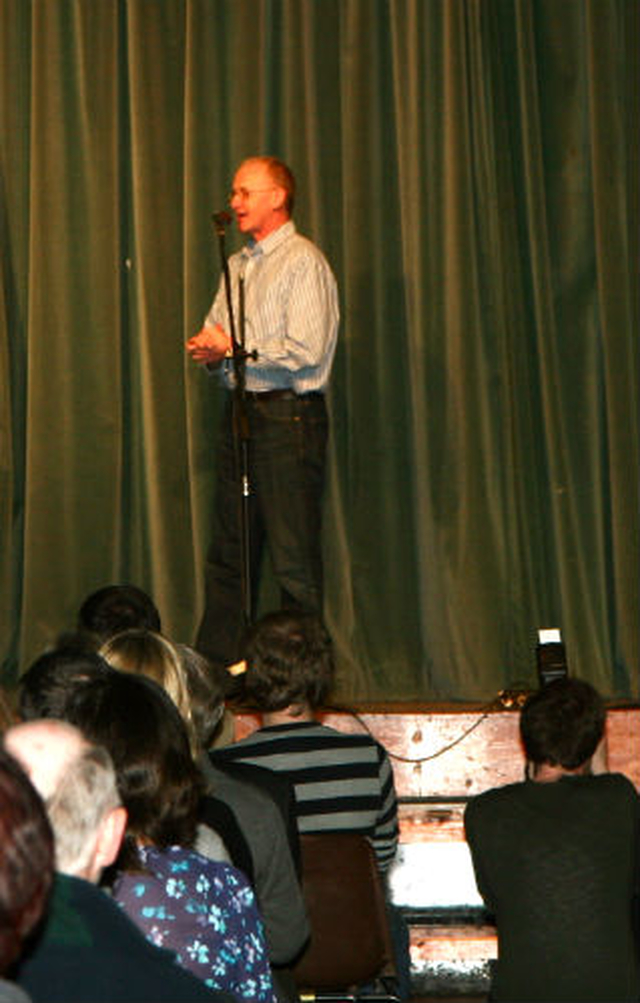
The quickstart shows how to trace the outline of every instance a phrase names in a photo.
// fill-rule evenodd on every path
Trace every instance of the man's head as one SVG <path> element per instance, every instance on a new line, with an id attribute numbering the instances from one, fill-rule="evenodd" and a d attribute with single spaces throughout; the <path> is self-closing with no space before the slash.
<path id="1" fill-rule="evenodd" d="M 90 594 L 81 605 L 78 615 L 78 627 L 80 631 L 95 638 L 96 647 L 108 639 L 121 631 L 137 628 L 160 632 L 161 626 L 160 615 L 153 601 L 148 594 L 136 586 L 128 584 L 112 584 L 101 588 Z"/>
<path id="2" fill-rule="evenodd" d="M 44 912 L 53 877 L 54 859 L 54 837 L 41 798 L 17 761 L 0 747 L 0 973 L 4 973 L 20 955 L 23 943 L 34 928 Z"/>
<path id="3" fill-rule="evenodd" d="M 101 677 L 114 671 L 98 653 L 80 651 L 76 649 L 62 647 L 46 653 L 38 658 L 23 675 L 19 682 L 18 708 L 20 716 L 23 720 L 32 720 L 44 718 L 64 719 L 67 704 L 71 696 L 78 688 L 94 678 Z"/>
<path id="4" fill-rule="evenodd" d="M 235 173 L 230 199 L 230 205 L 235 214 L 238 228 L 241 233 L 252 236 L 256 241 L 262 240 L 288 220 L 292 213 L 295 194 L 295 182 L 292 172 L 283 162 L 274 157 L 253 157 L 244 161 Z"/>
<path id="5" fill-rule="evenodd" d="M 23 767 L 43 800 L 55 837 L 56 868 L 61 872 L 97 882 L 103 870 L 115 860 L 121 844 L 126 823 L 126 812 L 121 808 L 112 762 L 106 750 L 88 743 L 79 730 L 66 722 L 50 719 L 23 723 L 8 729 L 4 739 L 5 748 Z"/>
<path id="6" fill-rule="evenodd" d="M 304 712 L 318 708 L 325 702 L 333 682 L 334 667 L 331 640 L 325 627 L 315 614 L 289 610 L 283 610 L 265 615 L 248 631 L 245 647 L 247 670 L 244 679 L 245 695 L 251 704 L 264 712 L 273 712 L 292 707 Z"/>
<path id="7" fill-rule="evenodd" d="M 603 700 L 591 684 L 572 678 L 556 680 L 544 686 L 529 697 L 522 711 L 520 721 L 520 731 L 528 762 L 537 765 L 547 764 L 561 767 L 567 770 L 576 770 L 589 762 L 604 734 L 606 712 Z"/>

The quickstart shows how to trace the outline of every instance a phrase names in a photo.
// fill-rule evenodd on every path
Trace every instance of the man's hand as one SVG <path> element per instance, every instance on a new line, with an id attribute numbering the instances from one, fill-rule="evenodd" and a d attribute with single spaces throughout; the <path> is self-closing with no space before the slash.
<path id="1" fill-rule="evenodd" d="M 231 339 L 219 324 L 214 328 L 204 327 L 186 342 L 186 350 L 194 361 L 198 363 L 214 365 L 231 355 L 232 349 Z"/>

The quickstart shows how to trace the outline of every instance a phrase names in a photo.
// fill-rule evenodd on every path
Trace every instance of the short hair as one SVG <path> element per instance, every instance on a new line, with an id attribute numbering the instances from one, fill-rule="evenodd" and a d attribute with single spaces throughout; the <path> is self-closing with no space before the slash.
<path id="1" fill-rule="evenodd" d="M 333 683 L 334 668 L 331 638 L 321 620 L 316 614 L 294 610 L 283 610 L 266 614 L 249 629 L 245 643 L 245 655 L 247 662 L 247 671 L 244 677 L 244 694 L 249 703 L 263 711 L 279 711 L 291 705 L 304 704 L 316 709 L 324 704 Z"/>
<path id="2" fill-rule="evenodd" d="M 173 703 L 164 690 L 149 678 L 116 671 L 112 676 L 94 681 L 81 689 L 69 706 L 67 719 L 78 727 L 89 740 L 104 746 L 109 752 L 114 763 L 119 794 L 128 814 L 127 839 L 123 857 L 129 865 L 136 857 L 133 847 L 136 839 L 142 837 L 161 848 L 176 844 L 190 847 L 195 837 L 202 786 L 198 769 L 192 756 L 185 724 Z"/>
<path id="3" fill-rule="evenodd" d="M 0 973 L 6 972 L 21 953 L 23 943 L 35 928 L 45 911 L 52 883 L 54 870 L 54 837 L 42 800 L 21 766 L 5 749 L 0 748 Z"/>
<path id="4" fill-rule="evenodd" d="M 571 770 L 579 768 L 591 758 L 604 734 L 606 715 L 605 702 L 590 683 L 573 678 L 557 679 L 546 684 L 528 698 L 523 708 L 520 719 L 520 731 L 527 759 L 534 764 L 550 763 Z"/>
<path id="5" fill-rule="evenodd" d="M 83 601 L 78 614 L 78 629 L 95 637 L 96 646 L 115 634 L 131 628 L 142 628 L 160 632 L 161 628 L 160 614 L 151 597 L 139 587 L 129 584 L 111 584 L 94 591 Z"/>
<path id="6" fill-rule="evenodd" d="M 192 719 L 189 692 L 182 661 L 176 648 L 169 640 L 156 632 L 142 629 L 131 629 L 118 634 L 109 639 L 101 646 L 100 653 L 114 669 L 150 678 L 165 690 L 177 708 L 185 722 L 192 750 L 196 752 L 197 744 L 196 734 Z"/>
<path id="7" fill-rule="evenodd" d="M 210 746 L 224 712 L 225 699 L 229 689 L 229 684 L 232 678 L 226 670 L 212 662 L 199 652 L 187 645 L 175 644 L 183 668 L 190 701 L 191 718 L 199 750 L 206 749 Z"/>
<path id="8" fill-rule="evenodd" d="M 293 173 L 286 163 L 275 156 L 263 155 L 249 158 L 249 161 L 260 162 L 266 167 L 275 185 L 284 189 L 286 194 L 286 198 L 285 207 L 290 216 L 293 212 L 296 192 L 296 182 Z"/>
<path id="9" fill-rule="evenodd" d="M 110 812 L 121 805 L 113 763 L 106 749 L 93 745 L 86 745 L 71 759 L 54 790 L 46 800 L 46 807 L 56 840 L 56 868 L 63 873 L 73 875 L 82 875 L 89 864 L 95 847 L 95 839 L 102 822 Z"/>
<path id="10" fill-rule="evenodd" d="M 108 674 L 114 671 L 98 653 L 82 651 L 62 646 L 42 655 L 33 662 L 19 680 L 18 707 L 19 716 L 25 721 L 47 718 L 64 719 L 67 704 L 71 695 L 79 687 L 94 679 Z"/>

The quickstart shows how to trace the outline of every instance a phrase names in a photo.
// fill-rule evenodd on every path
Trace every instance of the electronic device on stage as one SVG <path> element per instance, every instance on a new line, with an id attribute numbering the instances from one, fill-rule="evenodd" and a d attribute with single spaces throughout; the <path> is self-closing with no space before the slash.
<path id="1" fill-rule="evenodd" d="M 537 667 L 539 680 L 541 687 L 557 679 L 568 678 L 568 671 L 565 648 L 562 640 L 560 628 L 543 628 L 538 631 L 538 643 L 536 649 Z"/>

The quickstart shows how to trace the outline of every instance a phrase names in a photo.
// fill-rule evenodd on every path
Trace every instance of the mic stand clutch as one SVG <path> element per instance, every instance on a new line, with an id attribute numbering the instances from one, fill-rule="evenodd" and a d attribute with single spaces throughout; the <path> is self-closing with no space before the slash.
<path id="1" fill-rule="evenodd" d="M 212 215 L 219 242 L 232 346 L 232 359 L 234 378 L 234 386 L 232 402 L 232 423 L 235 463 L 239 486 L 238 507 L 241 548 L 241 587 L 243 620 L 245 628 L 252 622 L 252 591 L 250 523 L 250 512 L 251 486 L 249 464 L 249 450 L 250 432 L 246 398 L 246 358 L 257 359 L 258 351 L 247 352 L 245 348 L 245 319 L 244 276 L 240 275 L 238 281 L 238 338 L 236 332 L 230 274 L 225 247 L 225 226 L 232 221 L 231 214 L 223 211 Z"/>

